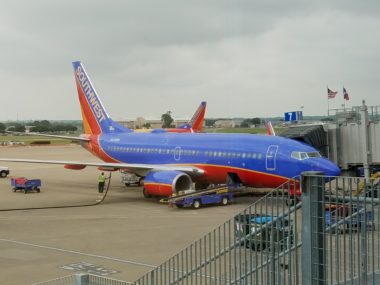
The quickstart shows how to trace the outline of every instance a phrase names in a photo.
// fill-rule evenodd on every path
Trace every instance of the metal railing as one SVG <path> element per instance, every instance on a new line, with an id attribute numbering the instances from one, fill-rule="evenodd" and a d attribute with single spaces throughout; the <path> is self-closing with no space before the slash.
<path id="1" fill-rule="evenodd" d="M 33 283 L 33 285 L 81 285 L 81 283 L 79 283 L 76 281 L 81 279 L 75 275 L 69 275 L 71 276 L 66 276 L 58 278 L 53 279 L 48 281 L 37 283 Z"/>
<path id="2" fill-rule="evenodd" d="M 298 284 L 300 270 L 299 255 L 297 248 L 299 225 L 299 216 L 296 210 L 300 205 L 294 205 L 295 199 L 291 199 L 291 194 L 296 192 L 297 186 L 296 180 L 291 180 L 223 224 L 207 234 L 135 282 L 135 284 L 267 284 Z"/>
<path id="3" fill-rule="evenodd" d="M 325 284 L 380 284 L 375 282 L 376 279 L 380 280 L 380 247 L 379 228 L 380 224 L 379 197 L 380 186 L 376 180 L 359 178 L 346 178 L 340 177 L 325 183 L 321 183 L 324 195 L 324 199 L 315 201 L 313 207 L 321 209 L 322 217 L 318 216 L 312 216 L 313 223 L 321 225 L 318 229 L 314 228 L 311 234 L 318 236 L 322 248 L 323 260 L 320 260 L 319 267 L 323 274 L 323 280 L 317 280 L 313 279 L 316 284 L 322 284 L 321 281 Z M 316 179 L 326 180 L 323 176 L 317 176 Z M 311 191 L 315 190 L 318 186 L 312 185 Z"/>
<path id="4" fill-rule="evenodd" d="M 40 283 L 42 285 L 69 285 L 73 284 L 120 285 L 133 284 L 137 285 L 154 284 L 250 284 L 380 284 L 380 237 L 379 184 L 376 180 L 359 178 L 341 177 L 326 177 L 319 173 L 303 173 L 299 181 L 294 179 L 287 182 L 187 247 L 153 270 L 132 283 L 84 274 L 81 278 L 84 283 L 69 283 L 71 278 Z M 301 185 L 302 195 L 299 190 Z"/>
<path id="5" fill-rule="evenodd" d="M 345 113 L 347 113 L 348 114 L 350 119 L 354 121 L 359 122 L 361 119 L 360 110 L 361 106 L 354 106 L 350 108 L 344 108 L 330 109 L 329 111 L 336 116 L 336 118 Z M 380 120 L 380 106 L 367 106 L 368 110 L 368 117 L 370 121 L 375 122 L 379 122 Z"/>
<path id="6" fill-rule="evenodd" d="M 156 284 L 369 284 L 379 277 L 380 263 L 380 243 L 378 231 L 380 218 L 378 189 L 373 180 L 363 184 L 363 179 L 342 177 L 326 177 L 318 173 L 305 173 L 301 178 L 302 194 L 298 191 L 299 183 L 293 180 L 284 184 L 220 226 L 210 232 L 159 266 L 136 281 L 135 285 Z M 358 189 L 364 185 L 362 192 Z"/>

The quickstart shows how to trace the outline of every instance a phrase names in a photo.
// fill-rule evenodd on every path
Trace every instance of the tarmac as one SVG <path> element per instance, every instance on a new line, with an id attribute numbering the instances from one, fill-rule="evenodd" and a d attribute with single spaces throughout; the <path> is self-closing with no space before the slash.
<path id="1" fill-rule="evenodd" d="M 197 210 L 172 208 L 160 203 L 158 198 L 145 199 L 142 194 L 142 187 L 127 187 L 121 184 L 118 171 L 113 173 L 108 194 L 104 202 L 96 206 L 28 210 L 2 211 L 9 209 L 21 209 L 37 207 L 68 206 L 90 204 L 102 198 L 97 192 L 97 179 L 99 172 L 98 168 L 88 167 L 82 170 L 67 170 L 61 165 L 14 163 L 0 162 L 1 165 L 10 167 L 11 173 L 6 179 L 0 179 L 0 272 L 2 285 L 23 284 L 30 284 L 82 272 L 92 273 L 131 282 L 143 275 L 242 210 L 260 198 L 251 196 L 237 197 L 231 205 L 206 207 Z M 78 145 L 52 146 L 36 146 L 0 147 L 0 157 L 61 160 L 90 161 L 98 161 L 95 157 Z M 25 194 L 21 192 L 11 192 L 10 177 L 40 178 L 42 183 L 41 193 L 32 192 Z"/>

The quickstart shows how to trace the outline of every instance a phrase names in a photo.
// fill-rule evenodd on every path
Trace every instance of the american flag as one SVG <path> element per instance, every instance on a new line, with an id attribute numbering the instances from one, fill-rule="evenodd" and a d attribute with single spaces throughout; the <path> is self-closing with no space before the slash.
<path id="1" fill-rule="evenodd" d="M 343 86 L 343 91 L 344 99 L 348 101 L 349 99 L 349 95 L 344 87 Z"/>
<path id="2" fill-rule="evenodd" d="M 328 88 L 327 87 L 328 99 L 332 99 L 335 98 L 336 94 L 337 96 L 338 91 L 333 91 Z"/>

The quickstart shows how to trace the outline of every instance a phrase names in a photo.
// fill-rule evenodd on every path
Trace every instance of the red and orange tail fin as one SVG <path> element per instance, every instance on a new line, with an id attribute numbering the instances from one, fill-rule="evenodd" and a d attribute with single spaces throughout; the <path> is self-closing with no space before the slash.
<path id="1" fill-rule="evenodd" d="M 73 62 L 74 72 L 75 79 L 78 93 L 82 116 L 84 133 L 87 134 L 95 134 L 120 132 L 124 132 L 131 131 L 110 119 L 97 94 L 81 62 L 77 61 Z"/>
<path id="2" fill-rule="evenodd" d="M 276 136 L 274 129 L 270 121 L 266 121 L 265 123 L 267 135 Z"/>
<path id="3" fill-rule="evenodd" d="M 198 108 L 194 114 L 191 120 L 190 119 L 190 124 L 193 131 L 198 132 L 202 130 L 204 123 L 204 119 L 206 108 L 206 104 L 208 104 L 204 101 L 203 101 Z"/>
<path id="4" fill-rule="evenodd" d="M 178 129 L 188 129 L 192 131 L 193 132 L 199 132 L 202 130 L 204 123 L 204 119 L 206 107 L 206 102 L 203 101 L 198 108 L 194 114 L 192 118 L 189 122 L 178 127 Z"/>

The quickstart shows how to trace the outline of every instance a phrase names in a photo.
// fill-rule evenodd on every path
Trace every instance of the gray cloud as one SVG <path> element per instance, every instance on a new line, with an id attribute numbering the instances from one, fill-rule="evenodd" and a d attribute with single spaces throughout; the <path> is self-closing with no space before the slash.
<path id="1" fill-rule="evenodd" d="M 305 1 L 170 1 L 21 1 L 1 1 L 0 9 L 0 97 L 7 107 L 2 109 L 0 120 L 16 119 L 15 108 L 20 119 L 74 119 L 80 117 L 71 65 L 73 60 L 82 60 L 109 113 L 115 118 L 158 117 L 169 109 L 178 117 L 190 117 L 201 100 L 208 100 L 207 117 L 242 116 L 280 116 L 286 111 L 298 109 L 302 104 L 306 115 L 327 113 L 326 85 L 340 90 L 344 84 L 352 96 L 349 105 L 357 105 L 365 98 L 370 105 L 379 105 L 377 65 L 379 61 L 379 40 L 377 36 L 380 26 L 378 1 L 316 1 L 312 4 Z M 340 107 L 343 101 L 339 93 L 339 99 L 330 100 L 331 107 Z"/>

